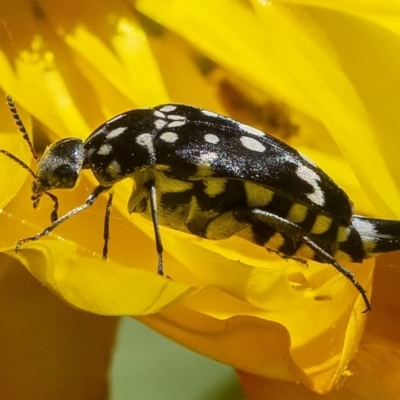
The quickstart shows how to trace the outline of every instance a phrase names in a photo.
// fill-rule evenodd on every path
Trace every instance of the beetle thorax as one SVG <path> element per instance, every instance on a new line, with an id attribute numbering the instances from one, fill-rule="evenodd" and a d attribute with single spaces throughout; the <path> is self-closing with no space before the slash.
<path id="1" fill-rule="evenodd" d="M 142 117 L 150 111 L 146 109 L 141 109 L 122 114 L 104 124 L 94 131 L 84 144 L 85 154 L 85 160 L 83 168 L 90 168 L 101 185 L 110 186 L 119 181 L 132 176 L 138 172 L 145 170 L 155 164 L 154 136 L 155 132 L 151 128 L 153 127 L 145 124 L 148 119 Z"/>

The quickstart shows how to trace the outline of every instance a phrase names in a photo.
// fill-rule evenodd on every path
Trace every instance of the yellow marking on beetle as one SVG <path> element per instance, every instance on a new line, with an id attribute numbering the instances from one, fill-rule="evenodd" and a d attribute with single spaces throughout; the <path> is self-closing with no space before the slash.
<path id="1" fill-rule="evenodd" d="M 295 203 L 291 208 L 287 216 L 288 220 L 294 223 L 301 223 L 306 219 L 308 212 L 308 208 L 298 203 Z"/>
<path id="2" fill-rule="evenodd" d="M 197 171 L 196 176 L 199 177 L 207 177 L 211 176 L 215 174 L 215 172 L 209 165 L 203 164 L 197 166 Z"/>
<path id="3" fill-rule="evenodd" d="M 161 164 L 157 164 L 154 166 L 154 170 L 155 169 L 159 171 L 168 171 L 172 168 L 168 165 Z"/>
<path id="4" fill-rule="evenodd" d="M 121 171 L 121 167 L 118 161 L 114 160 L 109 163 L 110 164 L 106 167 L 107 171 L 107 172 L 111 177 L 116 178 L 120 175 Z"/>
<path id="5" fill-rule="evenodd" d="M 295 255 L 296 257 L 307 260 L 312 260 L 315 254 L 315 253 L 311 248 L 306 245 L 303 244 L 297 251 Z"/>
<path id="6" fill-rule="evenodd" d="M 192 231 L 195 230 L 201 231 L 205 230 L 208 222 L 218 215 L 216 211 L 208 210 L 204 210 L 199 206 L 197 198 L 193 195 L 187 209 L 187 214 L 185 222 L 184 220 L 185 228 L 186 232 L 188 229 Z"/>
<path id="7" fill-rule="evenodd" d="M 333 256 L 337 261 L 342 262 L 350 262 L 352 261 L 351 256 L 349 256 L 346 252 L 339 250 L 337 251 L 335 251 Z"/>
<path id="8" fill-rule="evenodd" d="M 220 178 L 216 178 L 212 179 L 204 180 L 205 188 L 205 193 L 210 197 L 214 197 L 218 195 L 223 193 L 225 190 L 226 183 L 226 179 Z"/>
<path id="9" fill-rule="evenodd" d="M 156 181 L 157 189 L 162 193 L 175 193 L 184 192 L 193 188 L 193 183 L 177 179 L 170 178 L 162 173 L 158 173 Z"/>
<path id="10" fill-rule="evenodd" d="M 275 194 L 270 190 L 257 184 L 245 181 L 244 186 L 246 194 L 247 203 L 249 207 L 259 207 L 268 205 L 272 200 Z"/>
<path id="11" fill-rule="evenodd" d="M 364 237 L 362 241 L 362 242 L 364 250 L 368 255 L 370 258 L 372 255 L 373 254 L 380 254 L 375 252 L 374 252 L 376 245 L 375 241 L 373 240 L 366 240 Z"/>
<path id="12" fill-rule="evenodd" d="M 276 232 L 264 245 L 265 247 L 273 249 L 279 249 L 285 242 L 285 238 L 278 232 Z"/>
<path id="13" fill-rule="evenodd" d="M 332 218 L 322 215 L 318 215 L 311 231 L 311 233 L 316 234 L 322 234 L 326 232 L 329 228 L 332 222 Z"/>
<path id="14" fill-rule="evenodd" d="M 236 234 L 240 233 L 244 230 L 250 226 L 250 223 L 245 221 L 236 221 L 234 217 L 235 212 L 233 209 L 216 216 L 208 222 L 207 222 L 205 235 L 208 239 L 215 240 L 219 240 L 226 239 Z"/>
<path id="15" fill-rule="evenodd" d="M 339 226 L 337 234 L 336 242 L 340 243 L 344 242 L 348 239 L 349 235 L 349 227 Z"/>

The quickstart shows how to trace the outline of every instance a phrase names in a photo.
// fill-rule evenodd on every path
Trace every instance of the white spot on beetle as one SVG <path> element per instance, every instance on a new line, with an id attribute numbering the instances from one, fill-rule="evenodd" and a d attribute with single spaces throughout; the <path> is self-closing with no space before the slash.
<path id="1" fill-rule="evenodd" d="M 220 140 L 219 137 L 213 134 L 205 134 L 204 136 L 204 140 L 209 143 L 213 144 L 217 144 Z"/>
<path id="2" fill-rule="evenodd" d="M 372 256 L 375 252 L 376 246 L 379 240 L 383 238 L 388 239 L 396 239 L 392 235 L 384 234 L 386 235 L 381 234 L 377 229 L 376 225 L 371 221 L 365 218 L 355 216 L 352 221 L 352 225 L 357 231 L 360 234 L 363 246 L 368 256 Z"/>
<path id="3" fill-rule="evenodd" d="M 169 128 L 177 127 L 185 125 L 186 121 L 175 121 L 170 123 L 166 126 Z"/>
<path id="4" fill-rule="evenodd" d="M 96 149 L 94 147 L 90 147 L 92 148 L 88 149 L 86 153 L 88 157 L 91 157 L 96 151 Z"/>
<path id="5" fill-rule="evenodd" d="M 113 149 L 113 147 L 109 144 L 105 144 L 101 146 L 97 152 L 98 155 L 107 155 L 111 153 Z"/>
<path id="6" fill-rule="evenodd" d="M 177 106 L 173 105 L 167 105 L 163 107 L 160 110 L 160 111 L 165 112 L 171 112 L 176 110 Z"/>
<path id="7" fill-rule="evenodd" d="M 218 159 L 219 159 L 219 155 L 217 153 L 209 151 L 203 152 L 205 153 L 200 154 L 199 161 L 198 169 L 201 169 L 205 167 L 211 167 L 212 164 Z"/>
<path id="8" fill-rule="evenodd" d="M 106 136 L 107 139 L 111 139 L 116 137 L 120 135 L 125 132 L 128 128 L 126 127 L 119 127 L 110 131 Z"/>
<path id="9" fill-rule="evenodd" d="M 360 218 L 359 219 L 358 217 L 353 219 L 352 224 L 361 236 L 362 237 L 376 238 L 379 236 L 375 226 L 374 223 L 366 219 Z"/>
<path id="10" fill-rule="evenodd" d="M 319 185 L 320 179 L 319 175 L 314 171 L 308 167 L 304 165 L 300 165 L 296 170 L 296 174 L 298 177 L 311 185 L 314 191 L 314 192 L 306 195 L 312 202 L 320 206 L 324 205 L 325 201 L 325 197 L 323 192 Z"/>
<path id="11" fill-rule="evenodd" d="M 153 142 L 153 135 L 152 135 L 148 133 L 144 133 L 136 137 L 136 143 L 146 148 L 152 156 L 155 156 L 155 152 Z"/>
<path id="12" fill-rule="evenodd" d="M 160 119 L 158 119 L 154 121 L 154 125 L 156 129 L 162 129 L 167 123 L 167 121 Z"/>
<path id="13" fill-rule="evenodd" d="M 166 118 L 166 115 L 160 111 L 159 110 L 155 110 L 153 115 L 158 118 Z"/>
<path id="14" fill-rule="evenodd" d="M 253 138 L 245 136 L 241 136 L 240 140 L 243 146 L 250 150 L 258 152 L 264 152 L 266 149 L 266 147 L 259 141 Z"/>
<path id="15" fill-rule="evenodd" d="M 168 115 L 167 118 L 171 120 L 186 120 L 186 117 L 185 116 L 177 115 Z"/>
<path id="16" fill-rule="evenodd" d="M 240 128 L 246 132 L 257 136 L 261 136 L 265 137 L 267 135 L 261 131 L 255 128 L 245 124 L 239 123 L 238 124 L 239 128 Z"/>
<path id="17" fill-rule="evenodd" d="M 160 139 L 168 143 L 174 143 L 178 138 L 178 134 L 174 132 L 168 131 L 160 135 Z"/>

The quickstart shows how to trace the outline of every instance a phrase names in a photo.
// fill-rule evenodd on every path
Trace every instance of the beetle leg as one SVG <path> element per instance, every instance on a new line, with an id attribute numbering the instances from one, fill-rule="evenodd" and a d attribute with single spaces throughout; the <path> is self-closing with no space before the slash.
<path id="1" fill-rule="evenodd" d="M 364 301 L 367 308 L 364 312 L 371 311 L 371 305 L 369 300 L 366 294 L 366 291 L 356 278 L 355 274 L 336 261 L 332 256 L 325 251 L 314 242 L 307 237 L 305 235 L 301 240 L 314 251 L 319 257 L 322 261 L 331 265 L 336 269 L 343 275 L 352 282 L 352 283 L 356 288 L 361 295 Z"/>
<path id="2" fill-rule="evenodd" d="M 108 244 L 110 237 L 110 218 L 112 207 L 113 195 L 114 194 L 110 193 L 109 198 L 107 202 L 105 214 L 104 225 L 103 236 L 104 242 L 102 254 L 102 258 L 107 261 L 108 255 Z"/>
<path id="3" fill-rule="evenodd" d="M 18 241 L 15 247 L 15 251 L 18 252 L 22 244 L 32 241 L 36 241 L 42 237 L 47 235 L 60 225 L 75 215 L 79 213 L 93 205 L 98 196 L 105 191 L 110 189 L 110 187 L 99 185 L 93 191 L 89 196 L 84 204 L 75 208 L 55 221 L 49 226 L 41 232 L 31 237 L 25 238 Z"/>
<path id="4" fill-rule="evenodd" d="M 150 196 L 151 213 L 154 231 L 156 247 L 157 252 L 158 256 L 158 274 L 164 277 L 163 264 L 163 248 L 159 225 L 157 206 L 157 197 L 156 186 L 154 181 L 148 182 L 150 192 Z"/>
<path id="5" fill-rule="evenodd" d="M 252 214 L 260 221 L 272 227 L 282 234 L 283 234 L 296 240 L 300 240 L 311 249 L 314 251 L 314 252 L 322 262 L 332 265 L 336 269 L 349 280 L 350 280 L 361 295 L 365 303 L 367 308 L 365 311 L 371 311 L 371 306 L 365 290 L 357 280 L 354 274 L 349 270 L 335 260 L 335 258 L 328 253 L 305 234 L 304 229 L 296 224 L 276 215 L 260 209 L 251 209 Z"/>

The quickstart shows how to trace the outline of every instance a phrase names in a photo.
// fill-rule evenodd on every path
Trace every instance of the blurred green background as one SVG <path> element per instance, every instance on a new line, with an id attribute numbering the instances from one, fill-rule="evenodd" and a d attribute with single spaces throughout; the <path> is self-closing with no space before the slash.
<path id="1" fill-rule="evenodd" d="M 126 400 L 130 399 L 149 400 L 174 400 L 178 399 L 191 400 L 241 400 L 245 398 L 235 373 L 232 368 L 202 356 L 181 346 L 153 331 L 132 318 L 122 318 L 110 375 L 111 385 L 110 400 Z"/>

